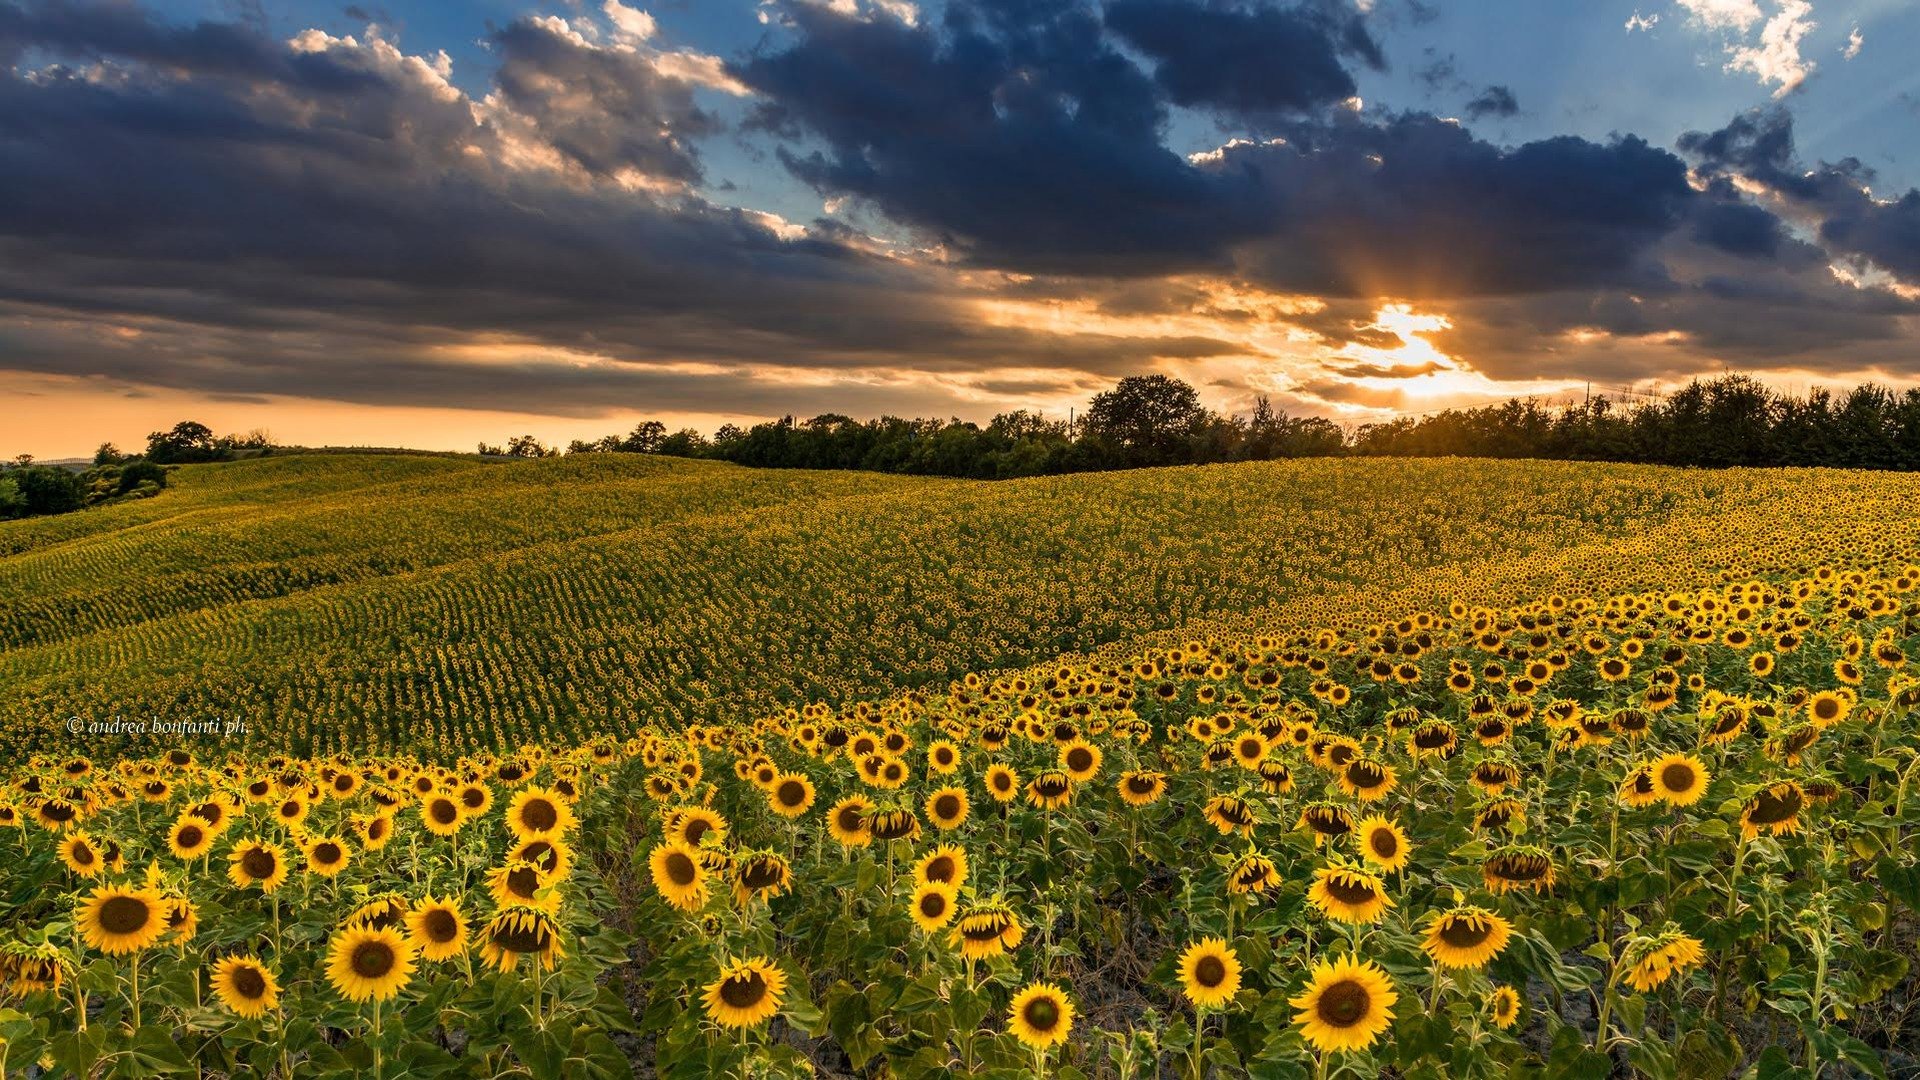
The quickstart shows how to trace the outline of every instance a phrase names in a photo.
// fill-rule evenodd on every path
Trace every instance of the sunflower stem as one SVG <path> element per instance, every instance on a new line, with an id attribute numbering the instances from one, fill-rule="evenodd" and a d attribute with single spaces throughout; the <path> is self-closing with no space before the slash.
<path id="1" fill-rule="evenodd" d="M 133 1024 L 136 1033 L 141 1026 L 141 1005 L 139 980 L 140 968 L 140 954 L 137 950 L 132 953 L 130 977 Z"/>
<path id="2" fill-rule="evenodd" d="M 1189 1074 L 1193 1080 L 1201 1080 L 1202 1072 L 1201 1050 L 1206 1021 L 1206 1009 L 1196 1004 L 1193 1040 L 1189 1052 Z"/>
<path id="3" fill-rule="evenodd" d="M 1748 846 L 1744 840 L 1736 840 L 1736 855 L 1728 881 L 1728 899 L 1723 921 L 1731 924 L 1738 905 L 1737 884 Z M 1734 953 L 1722 959 L 1716 975 L 1716 986 L 1713 1010 L 1716 1018 L 1723 1017 L 1728 973 L 1737 956 L 1739 939 L 1736 934 Z"/>

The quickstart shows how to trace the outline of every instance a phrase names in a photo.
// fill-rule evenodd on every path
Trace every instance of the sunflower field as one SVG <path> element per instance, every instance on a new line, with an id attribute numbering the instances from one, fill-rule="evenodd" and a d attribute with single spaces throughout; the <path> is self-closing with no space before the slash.
<path id="1" fill-rule="evenodd" d="M 0 753 L 136 754 L 157 749 L 48 722 L 152 717 L 245 719 L 253 747 L 314 756 L 373 748 L 446 756 L 702 723 L 733 723 L 793 704 L 848 701 L 1117 643 L 1223 614 L 1254 612 L 1340 586 L 1409 579 L 1435 567 L 1497 564 L 1759 504 L 1876 502 L 1900 485 L 1879 484 L 1864 501 L 1816 471 L 1713 474 L 1628 466 L 1478 461 L 1283 461 L 984 483 L 770 469 L 612 454 L 494 466 L 461 459 L 342 455 L 185 466 L 161 496 L 92 513 L 0 524 Z"/>
<path id="2" fill-rule="evenodd" d="M 1404 543 L 1381 516 L 1348 518 L 1349 573 L 1129 627 L 1123 639 L 1076 641 L 1047 661 L 784 706 L 746 698 L 734 716 L 607 717 L 579 739 L 323 752 L 197 744 L 143 752 L 26 750 L 0 777 L 0 1074 L 68 1076 L 1277 1077 L 1898 1077 L 1920 1069 L 1920 616 L 1920 529 L 1907 480 L 1846 474 L 1699 474 L 1622 470 L 1657 514 L 1526 543 L 1526 500 L 1422 569 L 1363 549 Z"/>

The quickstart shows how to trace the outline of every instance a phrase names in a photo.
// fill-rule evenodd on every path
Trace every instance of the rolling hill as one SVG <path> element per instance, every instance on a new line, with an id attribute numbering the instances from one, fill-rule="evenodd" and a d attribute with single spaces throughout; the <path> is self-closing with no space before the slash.
<path id="1" fill-rule="evenodd" d="M 251 744 L 311 752 L 343 747 L 402 746 L 435 753 L 751 716 L 780 705 L 871 696 L 1274 609 L 1383 603 L 1464 590 L 1536 566 L 1535 585 L 1623 561 L 1580 551 L 1663 535 L 1672 544 L 1740 509 L 1777 507 L 1815 532 L 1822 507 L 1847 507 L 1850 521 L 1898 520 L 1898 506 L 1920 492 L 1911 478 L 1823 471 L 1700 472 L 1611 465 L 1471 460 L 1278 462 L 1071 476 L 993 483 L 834 472 L 751 470 L 713 462 L 597 454 L 502 465 L 446 456 L 311 455 L 182 468 L 166 493 L 151 500 L 0 527 L 0 739 L 11 752 L 67 744 L 66 718 L 244 719 Z M 1657 540 L 1644 568 L 1659 576 Z"/>

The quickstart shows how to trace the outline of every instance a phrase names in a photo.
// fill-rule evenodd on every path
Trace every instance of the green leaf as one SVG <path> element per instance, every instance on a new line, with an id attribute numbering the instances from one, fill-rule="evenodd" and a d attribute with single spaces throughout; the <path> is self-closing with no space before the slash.
<path id="1" fill-rule="evenodd" d="M 1675 1075 L 1682 1080 L 1718 1080 L 1731 1074 L 1742 1056 L 1739 1044 L 1724 1029 L 1716 1027 L 1714 1031 L 1698 1030 L 1686 1032 L 1675 1049 L 1674 1055 Z"/>
<path id="2" fill-rule="evenodd" d="M 562 1043 L 553 1030 L 521 1029 L 510 1034 L 509 1043 L 514 1053 L 527 1068 L 535 1080 L 560 1080 L 561 1072 L 571 1040 Z"/>
<path id="3" fill-rule="evenodd" d="M 175 1042 L 171 1028 L 148 1024 L 139 1029 L 134 1035 L 126 1052 L 118 1058 L 115 1071 L 117 1075 L 139 1077 L 191 1073 L 195 1071 L 194 1065 Z"/>
<path id="4" fill-rule="evenodd" d="M 1576 1029 L 1563 1026 L 1556 1031 L 1545 1074 L 1548 1080 L 1609 1080 L 1613 1071 L 1611 1058 L 1594 1050 L 1585 1044 Z"/>
<path id="5" fill-rule="evenodd" d="M 1810 1074 L 1794 1065 L 1785 1050 L 1778 1046 L 1768 1046 L 1755 1065 L 1755 1080 L 1806 1080 Z"/>
<path id="6" fill-rule="evenodd" d="M 1888 895 L 1897 899 L 1912 911 L 1920 912 L 1920 867 L 1905 866 L 1889 855 L 1876 861 L 1876 873 Z"/>
<path id="7" fill-rule="evenodd" d="M 68 1031 L 49 1036 L 50 1051 L 56 1063 L 78 1076 L 88 1076 L 101 1055 L 109 1033 L 105 1025 L 96 1023 L 81 1031 Z"/>

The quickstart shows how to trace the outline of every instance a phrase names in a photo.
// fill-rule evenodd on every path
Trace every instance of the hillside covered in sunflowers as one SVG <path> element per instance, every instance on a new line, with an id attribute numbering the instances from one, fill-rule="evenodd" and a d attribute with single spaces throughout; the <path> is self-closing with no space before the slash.
<path id="1" fill-rule="evenodd" d="M 983 483 L 845 474 L 761 473 L 708 462 L 479 464 L 370 456 L 190 466 L 155 499 L 0 528 L 0 776 L 0 1076 L 392 1077 L 1710 1077 L 1915 1076 L 1920 1066 L 1920 481 L 1902 475 L 1481 461 L 1265 463 Z M 147 736 L 92 722 L 111 716 L 244 719 L 233 736 Z M 565 481 L 542 510 L 512 496 L 514 470 Z M 476 469 L 509 474 L 483 493 Z"/>

